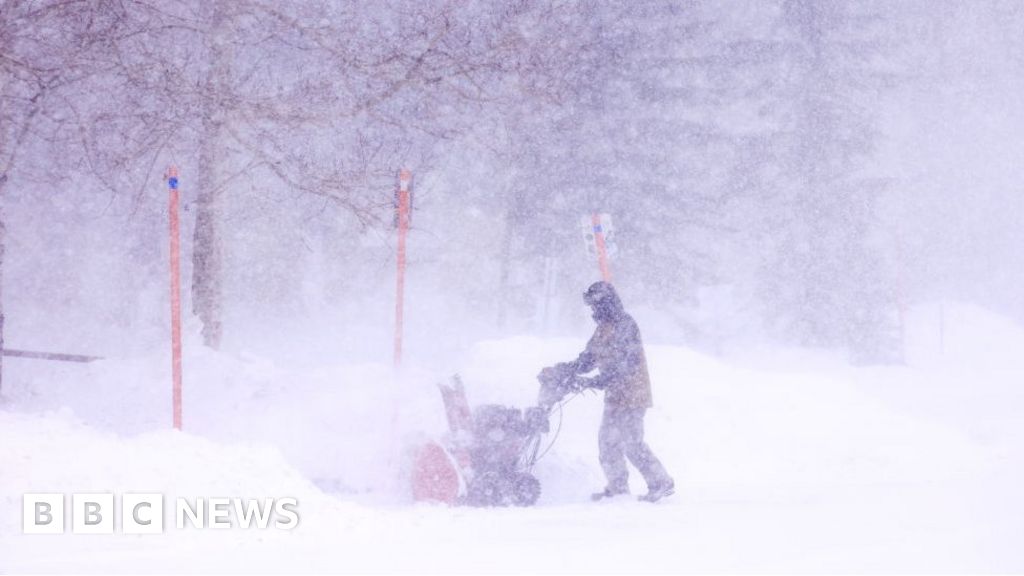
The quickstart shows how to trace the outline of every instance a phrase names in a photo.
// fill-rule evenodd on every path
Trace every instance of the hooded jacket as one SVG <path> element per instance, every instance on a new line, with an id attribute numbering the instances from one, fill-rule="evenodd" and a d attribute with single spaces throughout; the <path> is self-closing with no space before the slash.
<path id="1" fill-rule="evenodd" d="M 574 363 L 576 373 L 584 374 L 597 368 L 600 372 L 591 386 L 605 390 L 605 405 L 628 408 L 650 408 L 653 404 L 649 374 L 639 329 L 633 318 L 625 312 L 620 299 L 610 283 L 598 282 L 591 286 L 585 295 L 585 301 L 591 306 L 597 326 L 585 349 Z"/>

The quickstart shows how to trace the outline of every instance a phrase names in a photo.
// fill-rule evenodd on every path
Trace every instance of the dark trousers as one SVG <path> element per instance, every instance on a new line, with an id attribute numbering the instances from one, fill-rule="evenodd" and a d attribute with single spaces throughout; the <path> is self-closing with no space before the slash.
<path id="1" fill-rule="evenodd" d="M 626 463 L 627 458 L 643 476 L 649 488 L 664 486 L 672 480 L 663 466 L 644 441 L 644 419 L 646 408 L 631 408 L 612 405 L 606 403 L 599 433 L 599 459 L 607 479 L 607 486 L 611 491 L 622 492 L 628 491 L 628 471 Z"/>

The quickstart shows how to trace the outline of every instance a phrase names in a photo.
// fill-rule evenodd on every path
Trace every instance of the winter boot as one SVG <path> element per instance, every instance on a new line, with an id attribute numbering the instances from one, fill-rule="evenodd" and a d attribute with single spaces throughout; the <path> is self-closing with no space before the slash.
<path id="1" fill-rule="evenodd" d="M 656 502 L 663 498 L 674 494 L 674 481 L 669 479 L 666 483 L 652 486 L 650 486 L 647 494 L 642 496 L 638 497 L 638 501 L 652 502 L 650 503 Z"/>
<path id="2" fill-rule="evenodd" d="M 601 492 L 592 493 L 591 497 L 592 501 L 599 501 L 604 499 L 613 498 L 617 496 L 630 493 L 629 492 L 628 488 L 615 488 L 607 487 Z"/>

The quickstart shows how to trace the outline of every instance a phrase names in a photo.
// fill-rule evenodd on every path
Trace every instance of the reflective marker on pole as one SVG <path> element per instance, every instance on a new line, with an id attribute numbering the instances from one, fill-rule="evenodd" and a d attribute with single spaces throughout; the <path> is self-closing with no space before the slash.
<path id="1" fill-rule="evenodd" d="M 169 194 L 170 234 L 171 299 L 172 359 L 172 402 L 173 424 L 174 428 L 180 430 L 182 426 L 182 393 L 181 389 L 182 373 L 181 355 L 180 292 L 180 260 L 179 207 L 178 172 L 176 166 L 169 166 L 166 176 Z"/>
<path id="2" fill-rule="evenodd" d="M 411 171 L 402 168 L 399 178 L 398 203 L 397 207 L 398 213 L 397 223 L 398 227 L 397 281 L 396 308 L 396 318 L 394 344 L 394 366 L 399 366 L 401 362 L 402 350 L 403 322 L 404 279 L 406 263 L 406 237 L 409 225 Z"/>
<path id="3" fill-rule="evenodd" d="M 608 260 L 605 238 L 601 222 L 601 217 L 599 213 L 592 213 L 592 223 L 598 258 L 602 279 L 606 282 L 611 282 L 611 275 Z"/>

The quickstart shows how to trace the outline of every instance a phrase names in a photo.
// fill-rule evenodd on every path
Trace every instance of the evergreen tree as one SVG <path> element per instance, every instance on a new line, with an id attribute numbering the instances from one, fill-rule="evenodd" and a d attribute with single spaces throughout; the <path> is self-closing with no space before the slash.
<path id="1" fill-rule="evenodd" d="M 761 200 L 767 216 L 760 231 L 767 247 L 760 277 L 760 289 L 776 328 L 784 335 L 811 346 L 847 346 L 856 360 L 882 360 L 891 344 L 895 292 L 883 256 L 872 241 L 881 182 L 866 172 L 878 132 L 878 96 L 891 79 L 876 66 L 884 48 L 880 16 L 870 5 L 836 1 L 786 0 L 781 7 L 776 49 L 779 59 L 770 69 L 778 80 L 769 87 L 769 113 L 777 120 L 776 129 L 767 134 L 771 144 L 764 159 L 774 180 Z"/>

